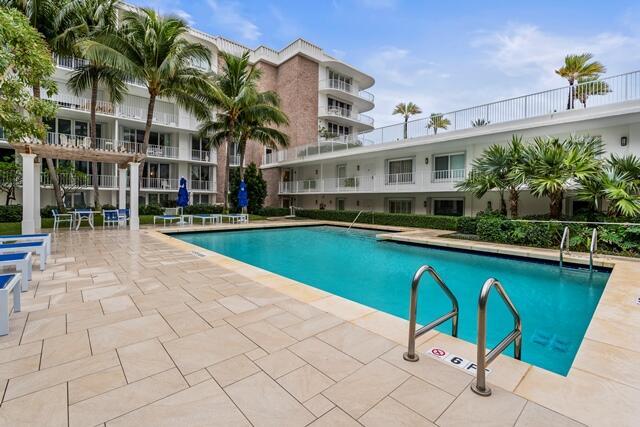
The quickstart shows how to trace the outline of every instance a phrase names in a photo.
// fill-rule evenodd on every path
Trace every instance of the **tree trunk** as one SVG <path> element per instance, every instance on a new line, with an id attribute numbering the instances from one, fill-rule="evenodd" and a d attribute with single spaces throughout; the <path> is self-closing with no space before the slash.
<path id="1" fill-rule="evenodd" d="M 574 103 L 574 82 L 573 80 L 569 80 L 569 90 L 567 106 L 567 110 L 569 110 L 573 109 Z"/>
<path id="2" fill-rule="evenodd" d="M 510 196 L 510 201 L 509 199 L 510 207 L 510 212 L 511 218 L 517 218 L 518 216 L 519 195 L 519 191 L 515 188 L 511 187 L 509 190 Z"/>
<path id="3" fill-rule="evenodd" d="M 145 126 L 145 131 L 142 146 L 139 152 L 146 156 L 149 144 L 151 129 L 153 119 L 156 97 L 155 93 L 150 95 L 147 112 L 147 116 Z M 139 188 L 142 186 L 143 174 L 145 158 L 140 162 L 139 171 Z"/>
<path id="4" fill-rule="evenodd" d="M 409 117 L 405 116 L 404 121 L 404 139 L 407 139 L 408 135 L 408 118 Z"/>
<path id="5" fill-rule="evenodd" d="M 97 135 L 96 112 L 98 89 L 98 80 L 95 76 L 92 80 L 91 92 L 90 117 L 90 128 L 91 148 L 96 149 L 97 147 Z M 99 209 L 100 204 L 99 199 L 98 162 L 92 162 L 92 176 L 94 196 L 94 209 Z"/>
<path id="6" fill-rule="evenodd" d="M 231 141 L 227 139 L 226 145 L 227 143 L 226 155 L 227 157 L 225 167 L 224 193 L 224 202 L 223 209 L 225 213 L 228 213 L 229 201 L 229 191 L 230 169 L 230 162 L 231 158 L 230 151 Z"/>
<path id="7" fill-rule="evenodd" d="M 550 197 L 550 217 L 553 219 L 560 219 L 562 211 L 562 205 L 563 195 L 562 191 L 556 193 L 552 193 L 549 197 Z"/>
<path id="8" fill-rule="evenodd" d="M 245 155 L 244 150 L 245 152 L 245 146 L 241 146 L 243 147 L 240 147 L 240 158 L 239 173 L 240 180 L 241 182 L 244 178 L 244 169 L 243 164 Z M 248 207 L 246 208 L 241 208 L 241 212 L 244 213 L 248 213 L 245 211 L 249 208 Z M 234 196 L 237 197 L 237 195 Z"/>
<path id="9" fill-rule="evenodd" d="M 46 158 L 46 162 L 49 173 L 54 191 L 56 202 L 58 208 L 62 213 L 65 209 L 64 202 L 61 188 L 60 187 L 57 173 L 53 162 L 51 158 Z M 41 98 L 41 92 L 40 83 L 33 84 L 33 92 L 34 98 L 39 99 Z M 41 118 L 38 119 L 41 121 Z"/>
<path id="10" fill-rule="evenodd" d="M 506 216 L 507 214 L 507 208 L 504 195 L 504 190 L 500 190 L 499 195 L 500 193 L 500 210 L 501 214 Z"/>

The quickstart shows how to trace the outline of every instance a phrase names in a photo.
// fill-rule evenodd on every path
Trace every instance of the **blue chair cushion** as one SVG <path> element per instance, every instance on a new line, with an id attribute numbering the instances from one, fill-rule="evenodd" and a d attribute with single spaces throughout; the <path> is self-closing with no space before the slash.
<path id="1" fill-rule="evenodd" d="M 104 219 L 108 221 L 117 221 L 119 217 L 119 215 L 117 211 L 105 211 L 104 214 Z"/>
<path id="2" fill-rule="evenodd" d="M 1 254 L 0 257 L 0 262 L 7 261 L 13 261 L 24 260 L 29 254 L 29 252 L 24 252 L 20 253 L 6 254 Z"/>
<path id="3" fill-rule="evenodd" d="M 2 274 L 4 275 L 0 275 L 0 289 L 4 289 L 7 285 L 16 275 L 14 274 Z"/>
<path id="4" fill-rule="evenodd" d="M 40 237 L 44 237 L 48 236 L 48 233 L 39 233 L 35 234 L 31 234 L 11 235 L 0 235 L 0 238 L 4 239 L 15 238 L 23 238 Z"/>
<path id="5" fill-rule="evenodd" d="M 171 215 L 160 215 L 162 216 L 158 216 L 158 218 L 167 219 L 179 219 L 179 217 Z"/>
<path id="6" fill-rule="evenodd" d="M 0 249 L 4 249 L 19 248 L 27 247 L 44 246 L 44 242 L 21 242 L 23 243 L 2 244 L 0 244 Z"/>

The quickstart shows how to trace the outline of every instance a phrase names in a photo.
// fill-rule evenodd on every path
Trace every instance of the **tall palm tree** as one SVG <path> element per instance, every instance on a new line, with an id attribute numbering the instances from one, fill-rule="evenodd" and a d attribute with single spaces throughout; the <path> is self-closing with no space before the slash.
<path id="1" fill-rule="evenodd" d="M 573 136 L 563 140 L 554 137 L 536 138 L 533 144 L 525 147 L 523 166 L 518 172 L 526 182 L 533 195 L 537 197 L 548 197 L 550 201 L 550 218 L 560 219 L 564 195 L 569 187 L 577 182 L 584 182 L 597 177 L 601 170 L 601 164 L 598 158 L 604 152 L 601 138 L 588 136 L 578 137 Z"/>
<path id="2" fill-rule="evenodd" d="M 83 40 L 77 44 L 86 59 L 123 71 L 132 78 L 142 81 L 147 88 L 149 97 L 143 142 L 140 152 L 145 154 L 148 148 L 156 101 L 160 98 L 170 99 L 202 121 L 209 117 L 210 111 L 205 101 L 205 94 L 209 92 L 210 80 L 207 73 L 193 66 L 194 61 L 205 61 L 210 64 L 209 51 L 204 45 L 188 41 L 185 36 L 188 30 L 187 24 L 181 19 L 174 17 L 161 17 L 153 9 L 143 8 L 133 12 L 124 12 L 119 32 L 101 34 L 92 39 Z M 142 172 L 143 163 L 140 166 Z"/>
<path id="3" fill-rule="evenodd" d="M 451 124 L 450 120 L 442 115 L 441 113 L 432 113 L 429 118 L 429 122 L 427 124 L 427 129 L 432 128 L 434 131 L 434 135 L 438 135 L 437 134 L 438 129 L 447 129 Z"/>
<path id="4" fill-rule="evenodd" d="M 598 75 L 606 72 L 605 66 L 601 63 L 597 61 L 592 61 L 593 55 L 589 53 L 583 53 L 581 54 L 573 54 L 565 56 L 563 66 L 556 70 L 555 71 L 558 75 L 566 79 L 569 83 L 569 91 L 567 105 L 567 109 L 573 109 L 575 104 L 575 90 L 574 85 L 578 80 L 582 78 L 597 77 Z"/>
<path id="5" fill-rule="evenodd" d="M 121 0 L 72 0 L 62 8 L 58 16 L 58 21 L 71 23 L 58 38 L 61 42 L 75 47 L 84 40 L 95 40 L 103 34 L 115 33 L 116 29 L 118 8 Z M 66 85 L 78 96 L 86 90 L 90 90 L 90 135 L 92 147 L 97 147 L 97 132 L 96 115 L 98 92 L 100 86 L 104 87 L 109 94 L 111 102 L 120 102 L 127 89 L 124 81 L 126 76 L 119 70 L 94 59 L 87 62 L 74 71 Z M 99 195 L 98 162 L 92 162 L 92 177 L 94 192 L 94 207 L 99 208 Z"/>
<path id="6" fill-rule="evenodd" d="M 405 103 L 401 102 L 396 105 L 394 109 L 392 114 L 395 115 L 399 114 L 403 116 L 404 120 L 404 139 L 408 139 L 408 121 L 410 117 L 414 115 L 421 114 L 422 112 L 421 108 L 417 105 L 412 102 Z"/>
<path id="7" fill-rule="evenodd" d="M 30 23 L 37 31 L 41 33 L 45 41 L 53 52 L 65 54 L 64 46 L 56 46 L 54 40 L 58 37 L 60 27 L 56 24 L 55 17 L 57 13 L 69 0 L 0 0 L 0 6 L 14 8 L 18 10 L 26 16 Z M 53 188 L 58 209 L 64 210 L 64 201 L 55 165 L 51 158 L 45 159 Z M 35 99 L 41 99 L 41 87 L 39 82 L 33 85 L 33 94 Z"/>
<path id="8" fill-rule="evenodd" d="M 241 117 L 247 108 L 254 103 L 257 93 L 257 83 L 261 76 L 261 70 L 249 62 L 249 55 L 247 51 L 240 57 L 221 51 L 222 71 L 214 78 L 214 83 L 207 94 L 209 105 L 217 111 L 216 117 L 205 122 L 200 129 L 201 136 L 210 137 L 211 144 L 219 148 L 224 147 L 227 158 L 225 168 L 224 191 L 224 210 L 228 210 L 228 200 L 230 169 L 230 149 L 233 143 L 239 143 L 239 129 Z"/>
<path id="9" fill-rule="evenodd" d="M 509 193 L 509 212 L 514 219 L 518 216 L 519 202 L 519 194 L 524 182 L 522 175 L 516 172 L 522 167 L 524 148 L 521 136 L 513 135 L 510 143 L 506 146 L 495 144 L 486 149 L 473 163 L 472 170 L 468 178 L 456 185 L 459 190 L 471 192 L 477 198 L 483 197 L 488 191 L 496 190 L 500 193 L 501 214 L 507 215 L 507 208 L 504 196 L 505 191 Z"/>

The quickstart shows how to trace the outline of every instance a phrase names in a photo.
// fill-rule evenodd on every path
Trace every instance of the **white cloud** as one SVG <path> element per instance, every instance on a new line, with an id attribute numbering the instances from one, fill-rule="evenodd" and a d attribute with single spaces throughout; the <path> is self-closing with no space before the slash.
<path id="1" fill-rule="evenodd" d="M 256 41 L 262 34 L 258 26 L 253 21 L 242 14 L 241 5 L 235 2 L 219 0 L 206 0 L 213 14 L 212 19 L 215 23 L 225 30 L 237 34 L 245 40 Z"/>
<path id="2" fill-rule="evenodd" d="M 373 9 L 386 9 L 395 7 L 397 3 L 397 0 L 357 0 L 357 3 L 365 7 Z"/>

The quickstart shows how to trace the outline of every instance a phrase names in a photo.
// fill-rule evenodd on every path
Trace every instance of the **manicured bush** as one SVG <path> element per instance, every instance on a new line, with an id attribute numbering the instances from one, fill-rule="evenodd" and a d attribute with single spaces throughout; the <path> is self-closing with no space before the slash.
<path id="1" fill-rule="evenodd" d="M 100 206 L 100 210 L 117 210 L 118 208 L 116 206 L 109 204 L 104 204 Z"/>
<path id="2" fill-rule="evenodd" d="M 276 217 L 285 216 L 290 214 L 290 209 L 286 208 L 266 207 L 262 207 L 264 208 L 260 209 L 256 212 L 254 212 L 258 215 L 266 217 Z"/>
<path id="3" fill-rule="evenodd" d="M 48 205 L 43 207 L 40 210 L 41 214 L 41 218 L 53 218 L 53 213 L 51 212 L 55 209 L 57 209 L 57 206 Z"/>
<path id="4" fill-rule="evenodd" d="M 161 206 L 152 204 L 147 204 L 149 205 L 143 205 L 139 206 L 139 215 L 161 215 L 163 214 L 165 209 Z"/>
<path id="5" fill-rule="evenodd" d="M 478 219 L 477 226 L 477 235 L 482 240 L 501 243 L 510 243 L 510 235 L 513 230 L 513 223 L 497 216 L 483 216 Z"/>
<path id="6" fill-rule="evenodd" d="M 22 205 L 9 205 L 7 206 L 0 206 L 0 222 L 4 223 L 7 222 L 20 222 L 22 219 Z"/>
<path id="7" fill-rule="evenodd" d="M 248 197 L 248 205 L 247 209 L 249 213 L 254 214 L 262 208 L 267 194 L 267 184 L 262 175 L 262 171 L 253 162 L 244 169 L 244 179 L 246 186 Z M 240 176 L 238 167 L 231 170 L 229 183 L 230 188 L 229 200 L 232 212 L 239 212 L 238 199 L 238 195 L 240 183 Z"/>
<path id="8" fill-rule="evenodd" d="M 457 232 L 463 234 L 475 235 L 476 234 L 478 218 L 474 217 L 459 217 L 457 224 Z"/>
<path id="9" fill-rule="evenodd" d="M 358 223 L 364 223 L 382 225 L 425 228 L 448 230 L 456 230 L 458 221 L 460 217 L 442 216 L 432 216 L 413 214 L 399 214 L 363 212 L 358 218 Z M 297 210 L 296 215 L 302 217 L 321 220 L 349 222 L 353 222 L 359 212 L 351 211 L 309 210 Z"/>
<path id="10" fill-rule="evenodd" d="M 222 213 L 223 206 L 219 205 L 203 204 L 193 204 L 195 205 L 190 205 L 184 208 L 184 214 L 217 214 Z"/>

